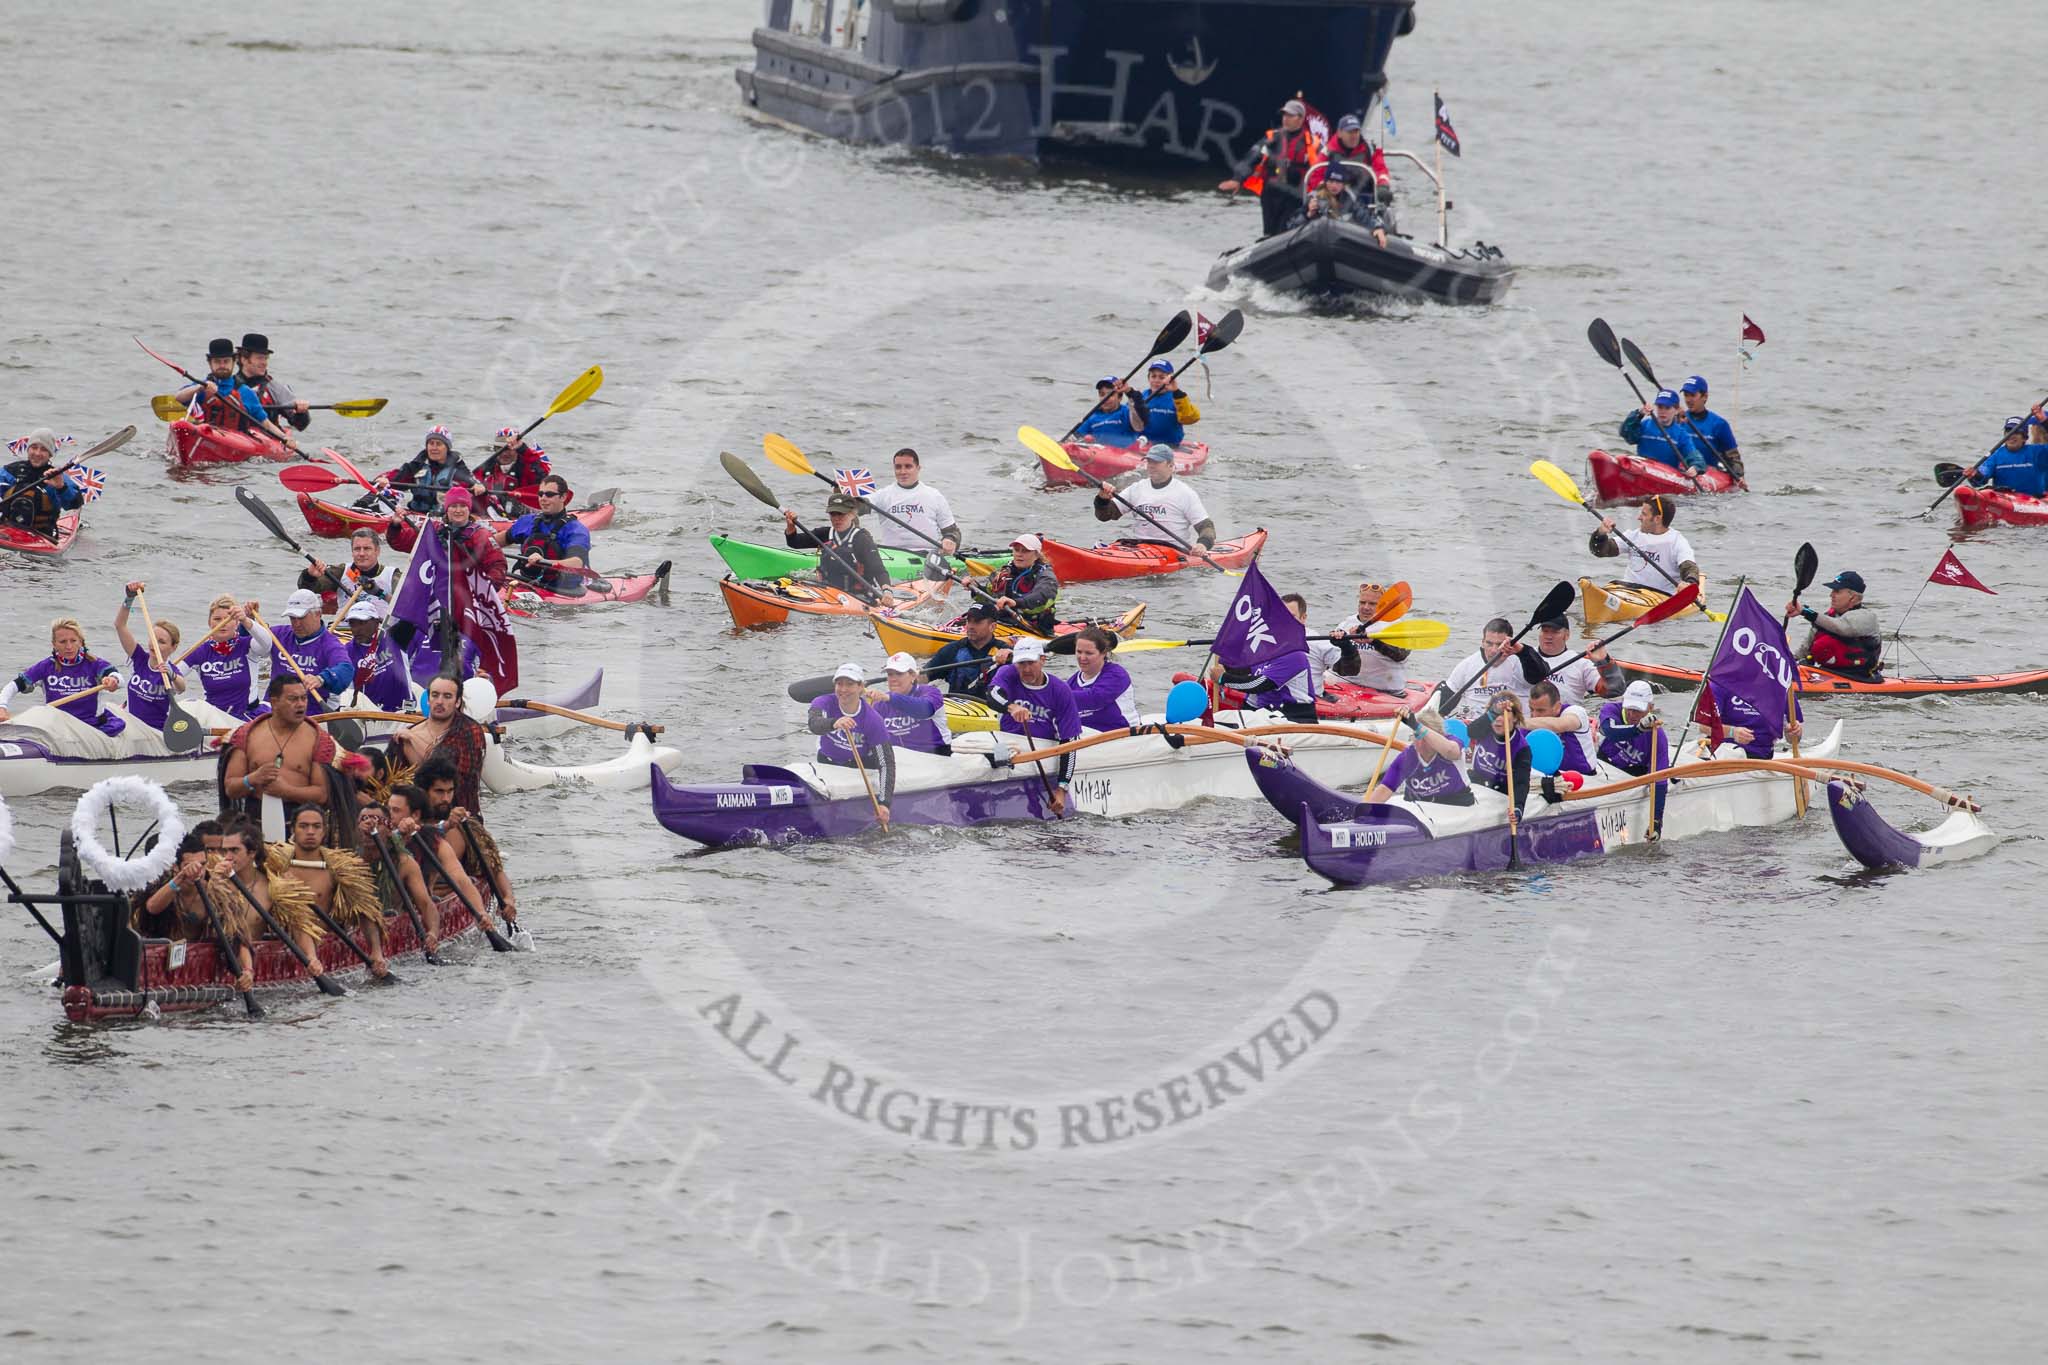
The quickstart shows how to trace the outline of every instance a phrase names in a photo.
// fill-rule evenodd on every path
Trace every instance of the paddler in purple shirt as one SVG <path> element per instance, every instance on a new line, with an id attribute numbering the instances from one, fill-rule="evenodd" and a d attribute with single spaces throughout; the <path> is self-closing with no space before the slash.
<path id="1" fill-rule="evenodd" d="M 1309 692 L 1312 674 L 1309 652 L 1305 649 L 1290 652 L 1255 665 L 1249 670 L 1226 669 L 1220 663 L 1211 665 L 1208 678 L 1243 693 L 1245 709 L 1277 710 L 1289 721 L 1312 722 L 1317 719 L 1316 702 Z"/>
<path id="2" fill-rule="evenodd" d="M 1777 738 L 1781 734 L 1795 743 L 1804 731 L 1795 698 L 1793 705 L 1793 718 L 1787 723 L 1778 722 L 1775 717 L 1762 717 L 1751 702 L 1738 694 L 1731 694 L 1720 706 L 1720 714 L 1725 727 L 1724 742 L 1733 745 L 1751 759 L 1771 759 L 1775 756 Z"/>
<path id="3" fill-rule="evenodd" d="M 81 624 L 74 618 L 62 617 L 50 623 L 51 654 L 22 671 L 0 691 L 0 722 L 11 718 L 8 708 L 18 696 L 41 687 L 46 704 L 54 706 L 65 698 L 98 691 L 111 692 L 120 686 L 119 671 L 113 663 L 89 654 Z M 126 729 L 122 717 L 102 709 L 100 697 L 63 708 L 72 716 L 112 737 Z"/>
<path id="4" fill-rule="evenodd" d="M 1511 766 L 1513 779 L 1512 792 L 1516 802 L 1525 802 L 1530 792 L 1531 755 L 1526 739 L 1528 726 L 1519 699 L 1511 693 L 1498 693 L 1491 699 L 1484 724 L 1475 728 L 1469 740 L 1468 774 L 1474 784 L 1487 787 L 1506 795 L 1510 790 L 1506 776 Z"/>
<path id="5" fill-rule="evenodd" d="M 1655 769 L 1661 770 L 1669 766 L 1668 743 L 1655 710 L 1651 688 L 1647 682 L 1639 680 L 1629 684 L 1618 702 L 1608 703 L 1600 709 L 1597 724 L 1598 743 L 1597 754 L 1601 761 L 1633 776 L 1641 776 Z"/>
<path id="6" fill-rule="evenodd" d="M 817 762 L 853 768 L 858 752 L 859 764 L 875 774 L 881 821 L 888 821 L 888 804 L 893 798 L 896 775 L 894 749 L 884 717 L 864 699 L 865 675 L 859 663 L 843 662 L 835 672 L 833 693 L 813 701 L 807 716 L 807 730 L 819 736 Z"/>
<path id="7" fill-rule="evenodd" d="M 253 639 L 244 622 L 254 613 L 257 604 L 239 605 L 232 596 L 223 594 L 208 605 L 209 632 L 206 638 L 197 644 L 187 657 L 188 666 L 199 675 L 207 703 L 238 719 L 249 719 L 255 712 L 251 701 L 253 672 L 250 654 Z"/>
<path id="8" fill-rule="evenodd" d="M 1415 738 L 1386 768 L 1378 782 L 1366 793 L 1366 802 L 1377 804 L 1398 798 L 1412 802 L 1471 807 L 1475 799 L 1458 763 L 1463 751 L 1457 740 L 1444 732 L 1445 722 L 1434 711 L 1418 715 L 1403 710 L 1401 718 Z"/>
<path id="9" fill-rule="evenodd" d="M 184 691 L 184 668 L 175 661 L 182 632 L 170 620 L 156 622 L 151 646 L 136 641 L 129 628 L 130 611 L 138 595 L 146 590 L 146 583 L 137 581 L 126 584 L 127 597 L 113 619 L 116 637 L 132 665 L 126 680 L 127 690 L 126 708 L 130 716 L 146 726 L 161 731 L 167 718 L 170 691 Z"/>
<path id="10" fill-rule="evenodd" d="M 1012 644 L 1010 662 L 998 669 L 988 688 L 988 699 L 1005 710 L 999 726 L 1001 732 L 1061 743 L 1078 738 L 1081 730 L 1079 710 L 1067 683 L 1046 673 L 1044 662 L 1046 641 L 1028 636 Z M 1050 799 L 1054 814 L 1064 814 L 1072 775 L 1073 754 L 1069 752 L 1058 759 L 1058 773 Z"/>
<path id="11" fill-rule="evenodd" d="M 249 622 L 256 635 L 271 645 L 271 674 L 298 677 L 283 656 L 289 643 L 289 652 L 306 678 L 314 682 L 321 693 L 316 700 L 324 706 L 347 692 L 353 684 L 355 665 L 345 645 L 327 629 L 321 613 L 320 594 L 308 589 L 298 589 L 286 600 L 285 613 L 290 629 L 286 634 L 276 634 L 257 617 Z"/>
<path id="12" fill-rule="evenodd" d="M 357 600 L 349 609 L 344 622 L 350 636 L 344 646 L 354 666 L 353 688 L 374 707 L 389 712 L 404 712 L 412 702 L 412 690 L 407 666 L 400 658 L 394 644 L 383 636 L 386 607 L 381 600 L 365 596 Z"/>
<path id="13" fill-rule="evenodd" d="M 869 705 L 882 716 L 892 743 L 910 751 L 950 755 L 950 733 L 944 720 L 944 695 L 935 684 L 921 683 L 918 662 L 908 653 L 898 651 L 885 661 L 886 688 L 869 688 L 866 694 Z"/>

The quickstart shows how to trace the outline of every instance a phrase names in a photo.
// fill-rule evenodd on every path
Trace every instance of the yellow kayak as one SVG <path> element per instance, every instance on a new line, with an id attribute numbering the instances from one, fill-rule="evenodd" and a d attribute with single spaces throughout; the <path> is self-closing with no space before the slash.
<path id="1" fill-rule="evenodd" d="M 1599 583 L 1583 577 L 1578 580 L 1582 596 L 1584 620 L 1590 626 L 1632 621 L 1668 599 L 1670 594 L 1643 586 L 1617 582 Z M 1676 613 L 1678 617 L 1704 614 L 1696 604 Z"/>
<path id="2" fill-rule="evenodd" d="M 966 696 L 948 696 L 945 700 L 945 720 L 950 731 L 955 734 L 978 731 L 995 731 L 999 725 L 1001 713 L 993 704 L 978 698 Z"/>
<path id="3" fill-rule="evenodd" d="M 906 652 L 917 658 L 926 658 L 962 636 L 958 630 L 900 619 L 877 613 L 869 614 L 884 653 Z M 1090 625 L 1099 625 L 1123 638 L 1130 638 L 1140 627 L 1146 607 L 1141 603 L 1119 617 L 1060 621 L 1055 629 L 1055 635 L 1069 634 Z M 1007 641 L 1022 638 L 1026 633 L 999 623 L 995 627 L 996 639 Z"/>

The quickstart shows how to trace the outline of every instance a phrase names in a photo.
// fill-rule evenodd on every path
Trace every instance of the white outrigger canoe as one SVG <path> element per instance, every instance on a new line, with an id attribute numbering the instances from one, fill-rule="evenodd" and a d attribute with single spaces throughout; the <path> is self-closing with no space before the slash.
<path id="1" fill-rule="evenodd" d="M 482 779 L 485 788 L 494 794 L 536 790 L 556 786 L 582 786 L 613 790 L 639 790 L 649 786 L 652 771 L 671 772 L 682 763 L 683 753 L 674 747 L 655 744 L 645 732 L 634 731 L 623 752 L 603 761 L 580 765 L 547 765 L 521 760 L 510 755 L 495 736 L 488 737 Z"/>

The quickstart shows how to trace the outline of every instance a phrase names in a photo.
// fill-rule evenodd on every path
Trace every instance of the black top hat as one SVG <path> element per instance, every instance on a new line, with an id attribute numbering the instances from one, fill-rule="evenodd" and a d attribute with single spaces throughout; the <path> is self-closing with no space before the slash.
<path id="1" fill-rule="evenodd" d="M 209 360 L 219 358 L 233 358 L 236 349 L 229 338 L 215 338 L 209 342 L 207 356 Z"/>
<path id="2" fill-rule="evenodd" d="M 240 350 L 245 353 L 262 354 L 266 355 L 270 354 L 268 339 L 264 334 L 251 332 L 244 335 L 241 342 Z"/>

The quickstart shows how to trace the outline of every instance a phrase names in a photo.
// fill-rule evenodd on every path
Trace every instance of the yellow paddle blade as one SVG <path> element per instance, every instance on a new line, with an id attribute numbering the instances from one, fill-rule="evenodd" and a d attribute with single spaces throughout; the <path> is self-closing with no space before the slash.
<path id="1" fill-rule="evenodd" d="M 816 470 L 801 450 L 787 438 L 777 433 L 764 434 L 763 443 L 764 454 L 769 461 L 787 472 L 801 476 L 815 475 Z"/>
<path id="2" fill-rule="evenodd" d="M 1028 449 L 1051 465 L 1065 470 L 1078 472 L 1078 467 L 1062 448 L 1043 432 L 1027 425 L 1018 427 L 1017 439 Z"/>
<path id="3" fill-rule="evenodd" d="M 1144 651 L 1184 647 L 1197 642 L 1189 640 L 1170 640 L 1147 638 L 1121 640 L 1116 646 L 1116 654 Z M 1198 643 L 1209 643 L 1202 641 Z"/>
<path id="4" fill-rule="evenodd" d="M 1586 499 L 1570 475 L 1557 465 L 1546 460 L 1538 460 L 1531 464 L 1528 471 L 1564 500 L 1584 505 Z"/>
<path id="5" fill-rule="evenodd" d="M 185 417 L 188 410 L 187 405 L 181 402 L 171 395 L 155 395 L 150 400 L 153 412 L 161 420 L 167 422 L 175 421 Z"/>
<path id="6" fill-rule="evenodd" d="M 375 398 L 371 399 L 342 401 L 329 405 L 336 415 L 345 418 L 365 418 L 373 416 L 382 411 L 388 404 L 388 398 Z M 579 396 L 577 402 L 583 401 Z M 588 397 L 587 393 L 581 397 Z"/>
<path id="7" fill-rule="evenodd" d="M 556 397 L 547 410 L 546 417 L 553 417 L 581 405 L 601 387 L 604 377 L 600 366 L 594 365 L 581 374 Z"/>
<path id="8" fill-rule="evenodd" d="M 1448 642 L 1451 632 L 1449 625 L 1441 621 L 1417 618 L 1411 618 L 1389 623 L 1368 632 L 1372 638 L 1393 647 L 1414 650 L 1427 650 L 1440 647 Z"/>

